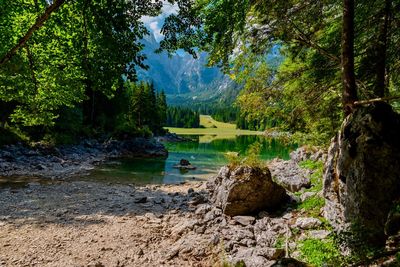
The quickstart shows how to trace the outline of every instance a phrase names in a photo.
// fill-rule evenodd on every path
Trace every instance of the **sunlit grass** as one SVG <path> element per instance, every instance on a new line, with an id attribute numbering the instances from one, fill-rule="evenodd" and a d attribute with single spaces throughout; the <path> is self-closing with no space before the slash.
<path id="1" fill-rule="evenodd" d="M 219 122 L 215 120 L 210 116 L 206 115 L 200 115 L 200 123 L 204 128 L 183 128 L 165 127 L 169 132 L 174 133 L 180 135 L 200 135 L 201 137 L 200 143 L 210 142 L 217 139 L 233 139 L 240 135 L 262 135 L 264 132 L 246 130 L 236 129 L 236 125 L 234 124 Z"/>
<path id="2" fill-rule="evenodd" d="M 228 129 L 232 129 L 236 130 L 236 125 L 234 124 L 221 122 L 214 120 L 211 116 L 207 115 L 200 115 L 200 125 L 204 126 L 206 128 L 213 128 Z"/>

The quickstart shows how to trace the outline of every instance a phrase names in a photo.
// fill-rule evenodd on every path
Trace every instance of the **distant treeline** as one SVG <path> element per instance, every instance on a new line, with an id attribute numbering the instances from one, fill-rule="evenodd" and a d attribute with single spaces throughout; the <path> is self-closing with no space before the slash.
<path id="1" fill-rule="evenodd" d="M 199 128 L 200 126 L 200 113 L 192 110 L 192 109 L 184 107 L 168 107 L 167 111 L 166 126 L 170 127 L 189 128 Z"/>

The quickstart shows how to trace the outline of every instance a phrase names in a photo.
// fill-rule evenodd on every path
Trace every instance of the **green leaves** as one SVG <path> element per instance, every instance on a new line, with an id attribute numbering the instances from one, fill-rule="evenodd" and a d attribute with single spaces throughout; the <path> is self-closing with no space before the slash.
<path id="1" fill-rule="evenodd" d="M 16 101 L 15 108 L 10 118 L 12 122 L 20 126 L 52 126 L 60 110 L 65 107 L 74 107 L 89 98 L 91 92 L 96 92 L 110 98 L 114 96 L 117 89 L 121 84 L 123 76 L 130 80 L 136 80 L 136 67 L 146 67 L 144 63 L 145 57 L 141 52 L 143 47 L 140 41 L 148 32 L 141 20 L 142 15 L 158 15 L 162 5 L 162 1 L 122 0 L 97 0 L 93 1 L 85 0 L 67 1 L 58 9 L 54 11 L 42 26 L 38 28 L 23 46 L 9 62 L 0 67 L 0 101 Z M 0 58 L 8 52 L 28 30 L 50 5 L 45 1 L 28 1 L 24 0 L 8 1 L 1 0 L 0 29 Z"/>

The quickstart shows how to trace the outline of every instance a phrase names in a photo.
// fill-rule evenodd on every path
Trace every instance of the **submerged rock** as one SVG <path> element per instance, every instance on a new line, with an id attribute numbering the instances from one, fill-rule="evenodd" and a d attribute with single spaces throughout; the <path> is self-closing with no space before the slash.
<path id="1" fill-rule="evenodd" d="M 189 162 L 189 161 L 185 159 L 181 159 L 179 163 L 179 164 L 172 165 L 174 166 L 172 167 L 182 170 L 194 170 L 198 168 L 194 166 Z"/>
<path id="2" fill-rule="evenodd" d="M 222 167 L 218 175 L 214 177 L 208 182 L 207 186 L 211 193 L 211 200 L 216 206 L 221 208 L 225 214 L 231 216 L 252 214 L 265 209 L 277 209 L 287 198 L 286 192 L 284 188 L 272 181 L 271 175 L 268 169 L 254 168 L 246 166 L 242 166 L 231 169 L 226 166 Z"/>
<path id="3" fill-rule="evenodd" d="M 338 232 L 349 231 L 353 240 L 355 236 L 359 241 L 373 245 L 383 245 L 386 238 L 384 231 L 385 223 L 394 201 L 400 197 L 400 115 L 393 111 L 390 105 L 383 103 L 378 103 L 365 107 L 357 108 L 354 113 L 347 117 L 343 123 L 338 135 L 334 138 L 330 147 L 324 173 L 324 195 L 326 199 L 326 205 L 324 209 L 324 214 Z"/>

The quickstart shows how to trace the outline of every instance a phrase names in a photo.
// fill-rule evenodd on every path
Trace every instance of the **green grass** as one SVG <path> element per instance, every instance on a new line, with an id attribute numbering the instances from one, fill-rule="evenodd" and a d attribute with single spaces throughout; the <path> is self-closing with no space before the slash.
<path id="1" fill-rule="evenodd" d="M 323 163 L 320 161 L 307 160 L 299 163 L 299 166 L 304 169 L 308 169 L 314 171 L 310 176 L 312 187 L 309 189 L 305 190 L 305 192 L 314 192 L 315 195 L 307 199 L 301 203 L 297 204 L 296 209 L 302 210 L 308 214 L 308 215 L 313 217 L 320 218 L 320 212 L 321 208 L 325 205 L 325 199 L 317 194 L 323 189 Z"/>
<path id="2" fill-rule="evenodd" d="M 207 115 L 200 115 L 200 125 L 206 128 L 214 128 L 214 127 L 222 129 L 236 129 L 236 125 L 234 124 L 221 122 L 214 120 L 211 116 Z"/>
<path id="3" fill-rule="evenodd" d="M 297 208 L 305 211 L 312 217 L 319 217 L 321 208 L 325 205 L 325 199 L 321 197 L 318 196 L 314 196 L 307 199 L 303 202 L 298 205 Z"/>
<path id="4" fill-rule="evenodd" d="M 300 252 L 303 260 L 312 265 L 313 266 L 345 266 L 344 260 L 333 238 L 329 238 L 325 240 L 313 239 L 308 239 L 304 240 L 299 243 Z"/>
<path id="5" fill-rule="evenodd" d="M 321 191 L 323 187 L 323 162 L 320 161 L 306 160 L 299 163 L 299 166 L 304 169 L 308 169 L 313 171 L 313 172 L 310 177 L 311 182 L 312 186 L 308 191 L 317 192 Z"/>
<path id="6" fill-rule="evenodd" d="M 234 124 L 219 122 L 215 120 L 210 116 L 206 115 L 200 115 L 200 125 L 205 128 L 182 128 L 166 127 L 165 129 L 172 133 L 180 135 L 197 135 L 204 136 L 200 142 L 210 142 L 216 139 L 233 139 L 237 137 L 235 136 L 242 135 L 262 135 L 264 132 L 246 130 L 236 129 L 236 125 Z"/>
<path id="7" fill-rule="evenodd" d="M 277 239 L 275 243 L 274 247 L 278 249 L 284 249 L 285 245 L 285 236 L 281 235 L 277 238 Z"/>

